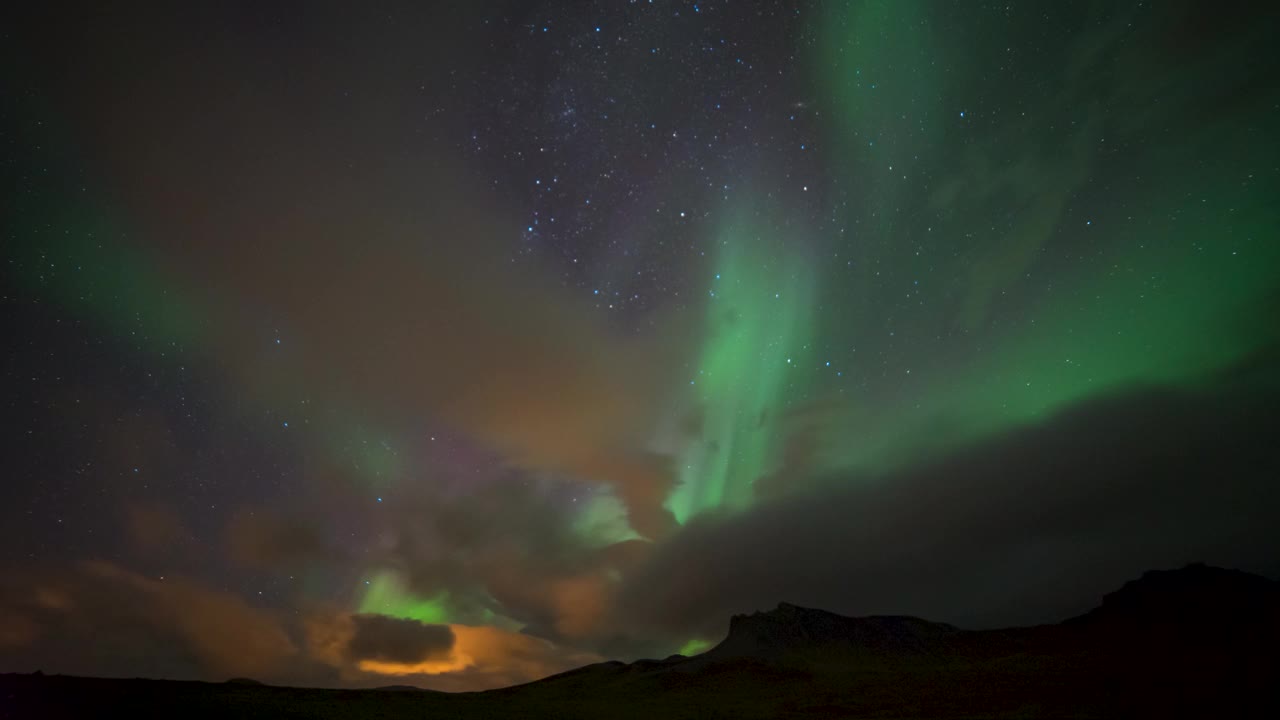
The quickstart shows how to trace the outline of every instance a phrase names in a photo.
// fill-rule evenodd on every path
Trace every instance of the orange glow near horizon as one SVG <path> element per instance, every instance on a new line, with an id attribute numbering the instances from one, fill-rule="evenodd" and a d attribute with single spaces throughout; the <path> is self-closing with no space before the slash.
<path id="1" fill-rule="evenodd" d="M 483 670 L 498 670 L 533 679 L 565 668 L 551 658 L 557 650 L 555 645 L 545 640 L 492 626 L 476 626 L 450 624 L 455 636 L 455 644 L 447 656 L 427 659 L 416 663 L 402 663 L 365 659 L 358 663 L 359 669 L 366 672 L 392 676 L 402 676 L 419 674 L 440 675 L 472 668 Z M 574 658 L 574 664 L 584 664 L 600 659 L 590 653 Z"/>
<path id="2" fill-rule="evenodd" d="M 373 660 L 361 660 L 358 665 L 360 670 L 376 674 L 397 676 L 421 674 L 436 675 L 462 670 L 475 665 L 474 659 L 470 656 L 455 650 L 448 658 L 440 660 L 429 660 L 414 664 L 388 662 Z"/>

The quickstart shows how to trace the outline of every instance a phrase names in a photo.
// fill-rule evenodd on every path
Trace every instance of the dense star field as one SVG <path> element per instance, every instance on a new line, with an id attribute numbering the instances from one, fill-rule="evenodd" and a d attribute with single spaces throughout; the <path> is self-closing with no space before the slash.
<path id="1" fill-rule="evenodd" d="M 2 13 L 3 233 L 0 572 L 0 671 L 215 680 L 236 676 L 289 685 L 474 690 L 520 683 L 591 662 L 698 652 L 724 637 L 728 615 L 792 602 L 845 614 L 906 613 L 975 628 L 1061 620 L 1143 570 L 1200 561 L 1280 576 L 1275 406 L 1280 399 L 1280 67 L 1278 13 L 1251 3 L 839 1 L 391 3 L 376 9 L 271 3 L 39 8 Z"/>

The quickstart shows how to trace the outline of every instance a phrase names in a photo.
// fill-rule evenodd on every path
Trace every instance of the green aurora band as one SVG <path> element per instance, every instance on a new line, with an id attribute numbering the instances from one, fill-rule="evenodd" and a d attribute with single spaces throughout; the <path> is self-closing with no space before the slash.
<path id="1" fill-rule="evenodd" d="M 776 468 L 784 440 L 784 405 L 804 380 L 813 329 L 814 274 L 805 256 L 750 229 L 761 224 L 744 210 L 719 232 L 714 272 L 706 302 L 706 337 L 690 387 L 689 429 L 692 436 L 675 458 L 679 483 L 666 503 L 680 524 L 700 513 L 713 508 L 743 509 L 752 502 L 754 482 Z"/>
<path id="2" fill-rule="evenodd" d="M 781 471 L 803 417 L 820 417 L 805 475 L 860 481 L 1014 428 L 1038 422 L 1092 397 L 1148 386 L 1198 389 L 1278 346 L 1280 291 L 1280 150 L 1269 132 L 1237 118 L 1275 118 L 1276 97 L 1244 87 L 1235 67 L 1251 60 L 1224 47 L 1191 54 L 1176 75 L 1143 10 L 1036 3 L 1010 10 L 1004 30 L 969 18 L 975 8 L 913 0 L 832 3 L 812 18 L 816 46 L 808 60 L 823 125 L 816 147 L 827 161 L 827 184 L 841 189 L 848 201 L 832 203 L 832 223 L 795 238 L 782 209 L 759 209 L 762 196 L 748 192 L 718 226 L 703 308 L 705 333 L 679 407 L 681 433 L 672 453 L 678 483 L 665 504 L 682 525 L 704 512 L 745 510 L 757 500 L 759 482 Z M 67 188 L 58 207 L 31 207 L 15 194 L 15 215 L 25 219 L 14 282 L 162 358 L 172 349 L 216 350 L 216 328 L 231 322 L 131 244 L 110 217 Z M 313 421 L 326 447 L 379 492 L 408 480 L 407 462 L 375 427 L 328 412 Z M 487 608 L 463 607 L 461 596 L 417 597 L 392 571 L 377 570 L 357 588 L 358 610 L 434 623 L 474 617 L 516 625 Z M 600 545 L 636 539 L 615 496 L 604 492 L 578 510 L 574 529 L 587 544 Z M 1011 57 L 998 38 L 1046 23 L 1095 29 L 1049 37 L 1036 57 Z M 302 388 L 262 381 L 259 412 L 300 401 Z M 825 240 L 854 241 L 854 255 L 820 256 Z M 680 649 L 689 655 L 710 645 L 697 638 Z M 1255 39 L 1241 38 L 1241 48 L 1262 47 Z M 1230 112 L 1203 111 L 1229 101 Z"/>
<path id="3" fill-rule="evenodd" d="M 366 589 L 358 606 L 358 613 L 375 613 L 405 619 L 411 619 L 426 623 L 444 623 L 450 621 L 450 613 L 447 605 L 448 593 L 444 591 L 435 597 L 426 599 L 418 598 L 404 589 L 403 584 L 395 573 L 388 571 L 380 571 L 367 584 Z"/>
<path id="4" fill-rule="evenodd" d="M 840 222 L 862 245 L 853 269 L 826 274 L 822 301 L 853 314 L 821 319 L 833 345 L 865 348 L 865 359 L 854 368 L 842 420 L 827 426 L 822 466 L 829 470 L 882 472 L 1016 425 L 1034 422 L 1092 396 L 1140 386 L 1197 386 L 1275 347 L 1280 335 L 1274 314 L 1280 260 L 1277 153 L 1261 126 L 1240 125 L 1238 115 L 1266 116 L 1275 101 L 1265 92 L 1248 92 L 1230 68 L 1243 60 L 1226 47 L 1196 56 L 1176 76 L 1166 72 L 1155 33 L 1166 31 L 1140 7 L 1025 7 L 1008 12 L 1009 33 L 1046 22 L 1097 29 L 1048 41 L 1038 57 L 1011 57 L 986 26 L 963 17 L 970 9 L 909 0 L 876 0 L 830 6 L 821 23 L 814 75 L 833 103 L 826 129 L 838 184 L 856 191 Z M 1236 104 L 1232 114 L 1206 115 L 1198 107 L 1228 100 Z"/>
<path id="5" fill-rule="evenodd" d="M 1157 40 L 1179 11 L 1149 19 L 1140 4 L 1011 8 L 999 33 L 969 17 L 972 9 L 913 0 L 872 0 L 833 4 L 814 17 L 815 50 L 810 59 L 824 125 L 819 149 L 828 163 L 828 185 L 844 190 L 829 226 L 814 233 L 818 249 L 828 239 L 853 240 L 857 251 L 802 263 L 759 239 L 785 225 L 779 217 L 741 212 L 722 226 L 692 398 L 691 440 L 675 455 L 679 484 L 667 504 L 681 524 L 710 509 L 739 510 L 752 505 L 754 483 L 774 472 L 807 411 L 814 437 L 803 475 L 867 480 L 1010 429 L 1037 422 L 1093 397 L 1151 387 L 1199 389 L 1275 349 L 1280 340 L 1275 310 L 1280 293 L 1280 181 L 1276 145 L 1256 119 L 1273 115 L 1275 94 L 1248 87 L 1232 67 L 1251 60 L 1224 46 L 1192 56 L 1178 75 L 1168 74 L 1169 50 Z M 990 37 L 1047 24 L 1091 29 L 1048 39 L 1036 57 L 1015 57 Z M 1204 113 L 1201 106 L 1233 102 L 1232 113 Z"/>

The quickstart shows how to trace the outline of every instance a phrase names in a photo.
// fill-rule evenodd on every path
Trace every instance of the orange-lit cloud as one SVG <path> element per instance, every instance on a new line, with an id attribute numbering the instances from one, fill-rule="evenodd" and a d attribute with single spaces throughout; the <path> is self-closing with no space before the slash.
<path id="1" fill-rule="evenodd" d="M 511 632 L 489 625 L 446 625 L 454 640 L 449 648 L 428 648 L 432 651 L 420 660 L 398 661 L 382 657 L 361 657 L 362 651 L 353 651 L 360 628 L 360 616 L 343 612 L 321 611 L 310 615 L 306 620 L 307 651 L 310 656 L 338 669 L 344 683 L 365 685 L 386 683 L 388 678 L 448 691 L 471 691 L 527 682 L 603 659 L 594 653 L 577 651 L 527 634 Z M 390 623 L 415 623 L 387 618 Z"/>
<path id="2" fill-rule="evenodd" d="M 92 561 L 59 571 L 43 571 L 33 584 L 0 588 L 0 616 L 9 619 L 0 624 L 0 645 L 23 646 L 22 654 L 4 659 L 16 669 L 24 669 L 13 662 L 34 663 L 33 670 L 53 659 L 61 670 L 72 673 L 86 669 L 99 673 L 119 658 L 154 658 L 156 670 L 143 669 L 159 677 L 215 677 L 237 675 L 269 677 L 286 671 L 299 660 L 299 652 L 279 613 L 251 606 L 236 594 L 180 577 L 148 577 L 105 561 Z M 41 639 L 38 648 L 28 645 L 37 636 Z"/>
<path id="3" fill-rule="evenodd" d="M 131 665 L 127 673 L 181 679 L 215 679 L 245 675 L 269 683 L 320 686 L 378 686 L 392 678 L 425 687 L 455 691 L 480 690 L 530 681 L 601 659 L 598 655 L 492 626 L 428 625 L 384 616 L 351 614 L 332 609 L 316 609 L 302 616 L 252 606 L 234 594 L 179 577 L 150 578 L 108 562 L 89 562 L 60 573 L 47 573 L 35 588 L 10 585 L 0 589 L 0 665 L 6 670 L 56 669 L 60 672 L 102 674 L 114 658 L 152 658 L 153 665 Z"/>
<path id="4" fill-rule="evenodd" d="M 451 654 L 446 658 L 434 659 L 418 663 L 395 663 L 366 660 L 359 663 L 359 669 L 368 673 L 399 677 L 419 675 L 442 676 L 422 683 L 441 689 L 459 689 L 465 684 L 473 688 L 496 687 L 530 681 L 558 672 L 601 660 L 599 655 L 568 650 L 542 639 L 489 626 L 451 625 L 456 640 Z"/>
<path id="5" fill-rule="evenodd" d="M 279 623 L 269 612 L 251 607 L 239 597 L 228 592 L 215 590 L 182 578 L 154 579 L 124 570 L 110 563 L 92 562 L 85 565 L 86 574 L 132 597 L 139 619 L 176 633 L 211 671 L 216 673 L 260 675 L 273 672 L 297 654 L 297 649 Z"/>
<path id="6" fill-rule="evenodd" d="M 40 633 L 40 628 L 32 619 L 5 608 L 0 617 L 0 649 L 13 648 L 23 648 L 36 640 Z"/>
<path id="7" fill-rule="evenodd" d="M 535 680 L 559 672 L 603 659 L 596 654 L 574 650 L 536 637 L 491 626 L 447 625 L 454 641 L 448 649 L 434 652 L 418 661 L 397 661 L 385 658 L 360 657 L 351 650 L 358 631 L 358 616 L 344 613 L 316 612 L 306 619 L 307 648 L 310 656 L 336 668 L 346 684 L 377 685 L 391 678 L 435 689 L 458 691 L 486 689 Z"/>

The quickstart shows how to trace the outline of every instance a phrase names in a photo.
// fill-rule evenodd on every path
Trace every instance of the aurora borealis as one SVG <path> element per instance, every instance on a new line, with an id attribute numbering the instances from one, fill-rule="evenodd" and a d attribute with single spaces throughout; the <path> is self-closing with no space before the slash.
<path id="1" fill-rule="evenodd" d="M 793 256 L 782 241 L 764 239 L 751 231 L 751 222 L 731 223 L 715 243 L 714 273 L 707 295 L 704 335 L 690 389 L 691 414 L 699 425 L 676 457 L 678 482 L 666 505 L 681 524 L 701 512 L 725 508 L 738 511 L 749 506 L 754 497 L 753 483 L 769 474 L 780 460 L 779 451 L 788 434 L 780 410 L 797 387 L 796 371 L 811 364 L 810 356 L 814 274 L 806 258 Z"/>
<path id="2" fill-rule="evenodd" d="M 500 687 L 603 659 L 699 652 L 719 640 L 729 615 L 792 602 L 849 614 L 906 613 L 975 627 L 1059 619 L 1122 579 L 1153 567 L 1203 561 L 1278 575 L 1280 503 L 1274 445 L 1280 266 L 1280 157 L 1275 12 L 1190 2 L 943 4 L 923 1 L 566 3 L 501 1 L 438 9 L 415 3 L 366 12 L 336 7 L 159 7 L 28 10 L 6 22 L 4 260 L 6 502 L 0 510 L 0 669 L 347 686 L 407 683 L 452 691 Z M 1086 581 L 1066 588 L 1058 569 Z"/>

